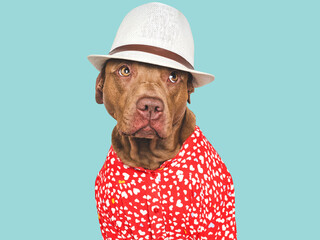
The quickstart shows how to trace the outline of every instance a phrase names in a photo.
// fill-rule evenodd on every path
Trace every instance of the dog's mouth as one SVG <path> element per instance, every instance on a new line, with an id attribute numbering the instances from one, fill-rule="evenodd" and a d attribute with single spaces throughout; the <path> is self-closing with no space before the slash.
<path id="1" fill-rule="evenodd" d="M 145 126 L 147 127 L 142 128 L 135 132 L 134 137 L 141 138 L 146 138 L 151 139 L 156 137 L 158 138 L 162 138 L 158 135 L 160 134 L 153 128 L 149 125 Z"/>
<path id="2" fill-rule="evenodd" d="M 119 133 L 124 136 L 129 136 L 137 138 L 141 138 L 152 139 L 156 138 L 163 139 L 163 138 L 156 129 L 155 129 L 149 124 L 145 126 L 144 126 L 133 132 L 132 133 L 124 132 L 119 129 Z"/>

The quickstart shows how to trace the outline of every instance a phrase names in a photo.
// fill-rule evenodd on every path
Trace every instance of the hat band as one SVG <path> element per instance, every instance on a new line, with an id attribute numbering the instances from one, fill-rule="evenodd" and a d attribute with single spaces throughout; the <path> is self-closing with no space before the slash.
<path id="1" fill-rule="evenodd" d="M 149 53 L 163 57 L 173 60 L 181 64 L 190 69 L 194 70 L 194 68 L 186 59 L 179 55 L 171 51 L 161 48 L 153 46 L 148 45 L 136 44 L 129 44 L 131 45 L 126 45 L 120 46 L 116 48 L 109 52 L 109 56 L 119 52 L 128 51 L 139 51 Z"/>

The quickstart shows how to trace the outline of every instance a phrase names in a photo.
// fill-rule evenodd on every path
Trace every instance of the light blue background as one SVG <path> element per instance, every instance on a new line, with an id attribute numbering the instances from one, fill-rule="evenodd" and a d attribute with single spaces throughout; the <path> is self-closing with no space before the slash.
<path id="1" fill-rule="evenodd" d="M 190 23 L 195 39 L 195 66 L 198 70 L 215 74 L 216 80 L 211 84 L 196 90 L 192 97 L 190 107 L 197 115 L 197 123 L 222 157 L 233 177 L 236 191 L 236 216 L 239 239 L 247 240 L 294 239 L 319 239 L 319 142 L 319 73 L 320 63 L 319 6 L 318 1 L 271 0 L 265 1 L 175 1 L 163 0 L 184 13 Z M 147 1 L 130 0 L 114 1 L 58 1 L 3 1 L 0 5 L 1 42 L 0 47 L 1 148 L 0 182 L 1 186 L 0 211 L 0 240 L 101 239 L 94 198 L 94 182 L 110 146 L 111 132 L 115 122 L 106 112 L 103 106 L 94 102 L 94 83 L 98 73 L 85 57 L 90 54 L 103 54 L 108 52 L 120 22 L 131 9 Z"/>

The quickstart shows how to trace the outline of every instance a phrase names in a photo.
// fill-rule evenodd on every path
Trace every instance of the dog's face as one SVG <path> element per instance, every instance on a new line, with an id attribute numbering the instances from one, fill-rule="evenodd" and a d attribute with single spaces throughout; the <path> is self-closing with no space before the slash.
<path id="1" fill-rule="evenodd" d="M 104 104 L 109 114 L 117 120 L 117 128 L 120 134 L 140 138 L 166 138 L 172 133 L 172 127 L 176 124 L 183 118 L 186 108 L 186 104 L 189 100 L 190 96 L 194 89 L 192 85 L 192 75 L 186 72 L 176 70 L 168 68 L 142 63 L 123 60 L 109 60 L 99 75 L 96 82 L 96 102 Z"/>

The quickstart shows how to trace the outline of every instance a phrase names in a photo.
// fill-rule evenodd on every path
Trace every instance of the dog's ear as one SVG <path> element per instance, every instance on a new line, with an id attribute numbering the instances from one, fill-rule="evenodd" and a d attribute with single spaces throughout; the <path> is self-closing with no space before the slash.
<path id="1" fill-rule="evenodd" d="M 99 104 L 103 104 L 103 88 L 104 82 L 102 71 L 101 71 L 98 76 L 96 80 L 95 91 L 95 98 L 97 103 Z"/>
<path id="2" fill-rule="evenodd" d="M 194 91 L 193 83 L 191 82 L 193 82 L 193 78 L 192 74 L 189 73 L 189 75 L 187 85 L 188 95 L 188 99 L 187 101 L 190 105 L 191 101 L 190 96 Z"/>
<path id="3" fill-rule="evenodd" d="M 105 73 L 107 62 L 108 61 L 106 61 L 103 66 L 96 80 L 95 91 L 95 98 L 97 103 L 99 104 L 103 104 L 103 90 L 105 79 Z"/>

